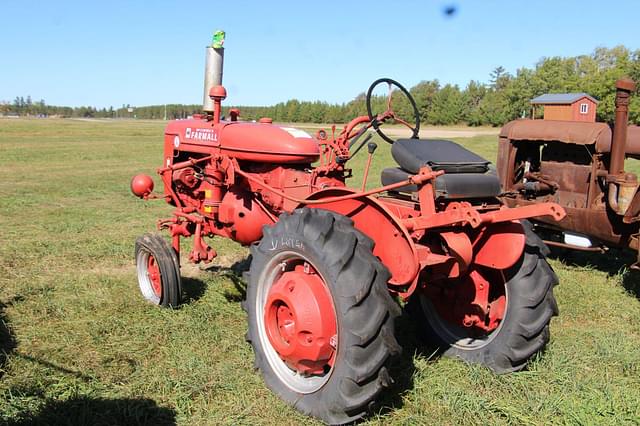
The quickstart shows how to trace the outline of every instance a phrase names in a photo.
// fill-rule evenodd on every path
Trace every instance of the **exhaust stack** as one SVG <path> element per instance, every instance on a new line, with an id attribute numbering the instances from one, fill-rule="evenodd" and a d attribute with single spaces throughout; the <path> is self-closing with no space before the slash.
<path id="1" fill-rule="evenodd" d="M 224 50 L 223 43 L 224 45 L 225 31 L 216 31 L 213 36 L 213 40 L 211 45 L 206 47 L 205 62 L 204 88 L 203 101 L 203 111 L 210 115 L 214 114 L 214 102 L 210 95 L 210 91 L 212 87 L 222 85 L 223 70 Z"/>
<path id="2" fill-rule="evenodd" d="M 631 94 L 636 88 L 634 81 L 628 78 L 623 78 L 616 81 L 615 115 L 615 119 L 610 157 L 609 174 L 607 177 L 608 184 L 608 198 L 610 206 L 617 214 L 624 215 L 630 204 L 638 188 L 638 183 L 636 175 L 632 173 L 625 173 L 624 164 L 626 148 L 628 125 L 628 108 Z"/>
<path id="3" fill-rule="evenodd" d="M 631 92 L 635 91 L 635 84 L 630 78 L 623 78 L 616 81 L 615 116 L 615 120 L 613 132 L 613 137 L 611 151 L 611 158 L 609 174 L 616 175 L 624 174 L 624 163 L 626 148 L 628 121 L 628 109 Z"/>

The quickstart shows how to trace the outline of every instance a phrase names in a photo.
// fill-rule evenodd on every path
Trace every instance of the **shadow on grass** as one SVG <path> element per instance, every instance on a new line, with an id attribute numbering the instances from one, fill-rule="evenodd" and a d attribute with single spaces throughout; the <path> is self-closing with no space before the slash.
<path id="1" fill-rule="evenodd" d="M 626 291 L 636 297 L 636 299 L 640 300 L 640 271 L 633 270 L 629 270 L 624 275 L 622 280 L 622 284 Z"/>
<path id="2" fill-rule="evenodd" d="M 225 292 L 224 296 L 228 302 L 240 302 L 244 300 L 246 296 L 246 282 L 244 281 L 243 274 L 248 271 L 251 263 L 251 256 L 236 262 L 228 267 L 214 265 L 205 269 L 205 271 L 228 279 L 235 285 L 237 293 Z M 183 299 L 182 303 L 189 303 L 199 300 L 206 292 L 208 285 L 205 281 L 194 277 L 182 277 L 182 287 Z"/>
<path id="3" fill-rule="evenodd" d="M 0 379 L 5 372 L 4 367 L 9 356 L 20 358 L 63 373 L 75 376 L 77 378 L 86 381 L 93 379 L 83 373 L 65 368 L 45 360 L 25 354 L 16 351 L 17 343 L 14 335 L 9 325 L 4 312 L 6 308 L 16 302 L 24 300 L 22 296 L 18 296 L 5 303 L 0 301 Z"/>
<path id="4" fill-rule="evenodd" d="M 72 370 L 58 365 L 46 360 L 42 359 L 18 352 L 14 352 L 13 357 L 19 358 L 38 364 L 42 366 L 56 371 L 62 373 L 70 375 L 75 377 L 86 382 L 93 380 L 93 378 L 82 373 L 78 371 Z"/>
<path id="5" fill-rule="evenodd" d="M 402 353 L 392 359 L 390 363 L 389 372 L 394 382 L 383 394 L 381 399 L 375 403 L 372 412 L 381 415 L 385 415 L 401 408 L 404 404 L 403 396 L 407 390 L 413 389 L 414 385 L 414 379 L 416 368 L 414 361 L 415 356 L 427 358 L 431 362 L 435 362 L 440 357 L 432 347 L 425 343 L 421 337 L 416 327 L 414 319 L 406 309 L 403 309 L 402 314 L 395 322 L 396 328 L 396 338 L 402 349 Z"/>
<path id="6" fill-rule="evenodd" d="M 0 302 L 0 379 L 4 374 L 4 367 L 6 363 L 8 355 L 16 348 L 16 341 L 14 336 L 10 328 L 6 319 L 4 311 L 7 306 L 13 302 L 10 302 L 7 304 Z"/>
<path id="7" fill-rule="evenodd" d="M 225 292 L 224 296 L 228 302 L 242 302 L 246 297 L 246 288 L 247 284 L 245 281 L 244 274 L 249 271 L 252 259 L 250 255 L 248 257 L 236 262 L 229 267 L 216 267 L 209 269 L 212 271 L 227 278 L 233 283 L 237 293 Z"/>
<path id="8" fill-rule="evenodd" d="M 15 419 L 0 419 L 0 424 L 12 426 L 43 425 L 175 425 L 175 410 L 159 406 L 151 399 L 109 399 L 80 397 L 63 401 L 57 400 L 47 400 L 44 405 L 35 412 L 19 413 Z M 12 331 L 6 320 L 5 308 L 20 299 L 16 298 L 8 302 L 0 302 L 0 378 L 2 377 L 7 359 L 9 355 L 27 360 L 86 381 L 92 379 L 83 374 L 34 357 L 16 352 L 16 340 Z M 44 392 L 39 389 L 28 389 L 13 388 L 7 393 L 11 395 L 44 398 Z"/>
<path id="9" fill-rule="evenodd" d="M 197 278 L 191 277 L 181 277 L 182 295 L 182 303 L 187 304 L 199 300 L 205 293 L 207 289 L 208 285 L 203 281 Z"/>
<path id="10" fill-rule="evenodd" d="M 637 260 L 635 254 L 628 250 L 611 249 L 604 253 L 597 253 L 563 249 L 552 248 L 549 257 L 560 261 L 566 265 L 585 268 L 592 268 L 604 272 L 609 276 L 622 275 L 621 279 L 621 283 L 625 290 L 635 297 L 640 300 L 640 271 L 628 268 Z"/>
<path id="11" fill-rule="evenodd" d="M 36 412 L 19 414 L 17 419 L 8 421 L 5 425 L 12 426 L 41 425 L 90 425 L 94 426 L 109 425 L 175 425 L 175 411 L 169 408 L 159 406 L 152 400 L 143 398 L 135 399 L 109 399 L 81 397 L 67 400 L 49 400 Z"/>

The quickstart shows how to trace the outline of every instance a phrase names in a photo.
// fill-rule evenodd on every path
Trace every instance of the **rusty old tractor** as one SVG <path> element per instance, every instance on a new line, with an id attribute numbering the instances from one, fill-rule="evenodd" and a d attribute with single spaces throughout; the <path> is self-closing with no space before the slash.
<path id="1" fill-rule="evenodd" d="M 225 96 L 220 66 L 205 86 L 204 114 L 168 123 L 165 133 L 163 163 L 158 171 L 164 187 L 162 194 L 153 194 L 153 180 L 147 175 L 136 175 L 130 184 L 135 196 L 162 199 L 174 207 L 172 216 L 158 221 L 158 228 L 167 230 L 172 243 L 154 233 L 138 238 L 135 251 L 139 286 L 144 297 L 153 304 L 175 308 L 181 301 L 180 242 L 183 237 L 194 237 L 188 258 L 192 263 L 211 262 L 217 254 L 204 238 L 225 237 L 250 247 L 252 256 L 243 306 L 248 316 L 248 340 L 254 348 L 256 364 L 269 388 L 300 411 L 336 425 L 362 418 L 381 391 L 392 382 L 387 366 L 401 349 L 394 335 L 394 320 L 401 312 L 401 300 L 413 314 L 418 327 L 448 355 L 484 365 L 498 373 L 518 371 L 549 341 L 549 323 L 558 311 L 552 291 L 558 279 L 546 261 L 544 244 L 530 230 L 526 218 L 545 216 L 557 221 L 566 215 L 555 202 L 510 209 L 498 200 L 502 189 L 489 162 L 449 140 L 419 140 L 419 113 L 409 91 L 391 79 L 376 80 L 366 95 L 368 114 L 353 119 L 341 129 L 319 130 L 314 137 L 294 127 L 273 124 L 268 118 L 255 122 L 240 121 L 235 110 L 228 121 L 221 119 L 221 103 Z M 365 180 L 377 145 L 369 140 L 375 131 L 392 144 L 392 153 L 398 165 L 382 172 L 382 186 L 369 190 L 348 188 L 349 162 L 364 145 L 368 152 Z M 382 128 L 391 121 L 409 127 L 412 138 L 393 140 Z M 394 113 L 393 104 L 399 95 L 408 98 L 414 117 L 406 120 Z M 372 92 L 380 85 L 389 91 L 384 110 L 375 111 Z M 220 63 L 220 49 L 212 49 L 207 55 Z"/>
<path id="2" fill-rule="evenodd" d="M 544 217 L 535 218 L 534 223 L 535 229 L 549 246 L 579 250 L 600 252 L 609 247 L 631 249 L 637 253 L 640 248 L 640 193 L 636 174 L 625 171 L 625 158 L 640 159 L 640 126 L 628 126 L 628 107 L 631 93 L 635 90 L 635 82 L 624 77 L 616 82 L 615 121 L 613 126 L 600 122 L 589 122 L 523 119 L 510 122 L 502 128 L 499 138 L 498 169 L 504 193 L 502 198 L 505 204 L 513 207 L 534 205 L 538 203 L 554 202 L 564 207 L 567 214 L 561 221 L 551 221 Z M 633 267 L 638 268 L 637 260 Z"/>

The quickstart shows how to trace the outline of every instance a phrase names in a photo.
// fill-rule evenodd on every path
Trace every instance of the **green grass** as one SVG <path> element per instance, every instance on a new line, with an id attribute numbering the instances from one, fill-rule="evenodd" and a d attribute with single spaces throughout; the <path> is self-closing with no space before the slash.
<path id="1" fill-rule="evenodd" d="M 244 340 L 246 318 L 238 302 L 242 295 L 235 273 L 224 267 L 208 271 L 185 269 L 188 302 L 179 310 L 163 310 L 145 303 L 138 293 L 133 262 L 133 244 L 137 235 L 154 230 L 155 219 L 170 215 L 170 207 L 161 202 L 141 202 L 128 193 L 129 177 L 138 172 L 152 173 L 161 163 L 163 122 L 92 122 L 41 120 L 0 120 L 0 344 L 7 357 L 0 357 L 0 423 L 17 424 L 173 424 L 317 424 L 276 399 L 252 369 L 253 353 Z M 393 369 L 397 381 L 368 422 L 374 424 L 640 424 L 640 276 L 623 268 L 623 260 L 612 253 L 608 258 L 575 255 L 551 262 L 562 282 L 555 292 L 562 315 L 552 321 L 552 340 L 546 352 L 534 360 L 527 371 L 499 377 L 484 369 L 448 359 L 430 357 L 416 341 L 412 324 L 405 316 L 399 322 L 399 337 L 406 350 Z M 215 240 L 213 245 L 221 255 L 217 262 L 226 266 L 245 257 L 246 250 L 229 241 Z M 495 159 L 496 137 L 484 136 L 459 141 L 488 158 Z M 377 186 L 379 170 L 392 164 L 388 145 L 380 140 L 368 186 Z M 360 169 L 366 157 L 362 152 L 352 163 Z M 361 183 L 359 170 L 354 178 L 355 187 Z"/>

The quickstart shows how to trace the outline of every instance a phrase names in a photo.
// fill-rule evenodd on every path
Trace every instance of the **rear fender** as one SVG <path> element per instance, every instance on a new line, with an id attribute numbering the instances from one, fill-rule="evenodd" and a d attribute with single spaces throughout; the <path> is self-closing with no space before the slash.
<path id="1" fill-rule="evenodd" d="M 495 269 L 505 270 L 511 267 L 519 260 L 522 255 L 526 240 L 525 230 L 519 221 L 510 221 L 492 224 L 483 229 L 473 243 L 473 250 L 475 254 L 473 262 L 480 265 Z"/>
<path id="2" fill-rule="evenodd" d="M 353 220 L 355 228 L 373 240 L 375 244 L 373 254 L 381 260 L 391 273 L 390 286 L 403 286 L 410 285 L 415 279 L 420 269 L 416 247 L 407 230 L 393 214 L 381 203 L 373 197 L 360 197 L 356 198 L 324 204 L 305 205 L 301 203 L 298 207 L 318 208 L 335 212 L 348 217 Z M 319 200 L 324 198 L 354 194 L 358 191 L 347 188 L 331 188 L 316 192 L 308 197 L 309 200 Z"/>

